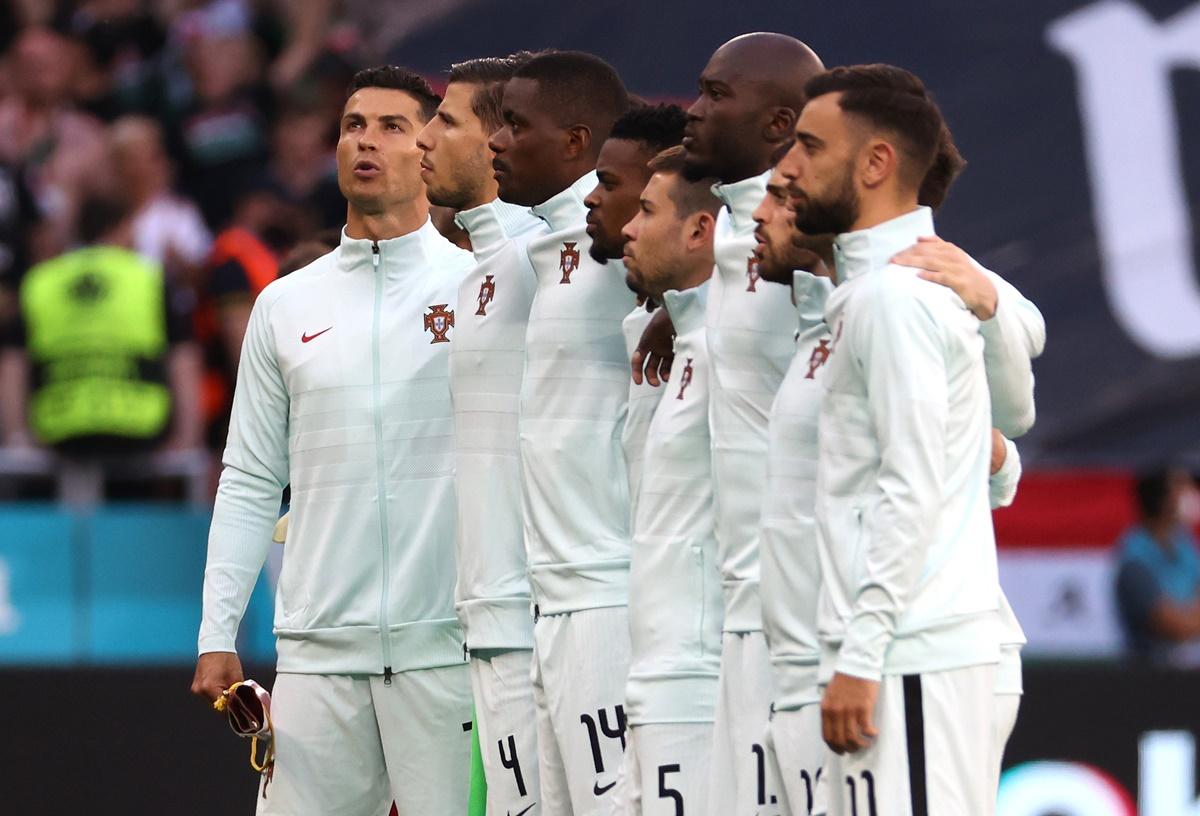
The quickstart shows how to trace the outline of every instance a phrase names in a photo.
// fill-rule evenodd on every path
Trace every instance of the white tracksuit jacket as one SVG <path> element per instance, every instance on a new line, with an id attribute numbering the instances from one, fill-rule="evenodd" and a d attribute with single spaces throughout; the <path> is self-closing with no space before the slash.
<path id="1" fill-rule="evenodd" d="M 979 323 L 950 289 L 919 279 L 918 270 L 892 265 L 889 259 L 924 235 L 935 234 L 929 209 L 920 208 L 875 227 L 838 236 L 835 247 L 840 284 L 828 299 L 825 318 L 834 338 L 824 374 L 825 395 L 820 414 L 820 446 L 816 504 L 822 581 L 817 627 L 822 647 L 820 679 L 826 682 L 835 671 L 875 680 L 885 674 L 910 674 L 998 662 L 1000 633 L 997 611 L 1000 594 L 988 492 L 992 418 Z"/>
<path id="2" fill-rule="evenodd" d="M 820 653 L 817 624 L 820 569 L 814 508 L 818 453 L 818 419 L 823 393 L 822 385 L 831 337 L 824 320 L 824 306 L 834 284 L 828 279 L 797 270 L 793 287 L 799 315 L 797 351 L 771 410 L 767 489 L 764 494 L 763 527 L 761 542 L 763 620 L 778 686 L 775 709 L 794 710 L 819 701 L 818 664 Z M 989 479 L 990 506 L 1003 507 L 1013 502 L 1021 472 L 1020 457 L 1013 442 L 1006 440 L 1007 455 L 1002 469 Z M 1001 671 L 1008 669 L 1008 683 L 997 682 L 997 691 L 1010 691 L 1014 670 L 1018 692 L 1020 683 L 1019 645 L 1025 641 L 1014 615 L 1005 621 L 1006 630 L 1015 624 L 1013 648 L 1000 644 L 1007 658 L 1001 660 Z M 1001 596 L 1002 611 L 1008 602 Z"/>
<path id="3" fill-rule="evenodd" d="M 527 553 L 536 613 L 551 614 L 627 605 L 630 545 L 628 473 L 621 442 L 628 401 L 630 371 L 621 324 L 636 302 L 626 283 L 622 262 L 597 263 L 589 256 L 583 200 L 597 182 L 594 171 L 532 210 L 548 224 L 551 233 L 531 240 L 527 250 L 538 279 L 526 341 L 526 371 L 521 394 L 520 430 Z"/>
<path id="4" fill-rule="evenodd" d="M 237 628 L 269 548 L 283 487 L 291 484 L 291 518 L 276 602 L 275 629 L 281 673 L 377 674 L 450 665 L 464 661 L 462 631 L 455 613 L 453 430 L 447 374 L 459 286 L 473 258 L 451 244 L 428 222 L 414 233 L 377 243 L 343 237 L 339 248 L 306 267 L 269 285 L 256 300 L 243 344 L 228 441 L 210 533 L 199 652 L 233 651 Z"/>
<path id="5" fill-rule="evenodd" d="M 731 184 L 714 185 L 714 192 L 725 204 L 718 216 L 714 242 L 716 273 L 710 287 L 706 319 L 712 376 L 710 405 L 715 503 L 715 527 L 725 594 L 724 631 L 729 632 L 754 632 L 762 629 L 758 588 L 759 574 L 758 546 L 763 492 L 766 482 L 768 415 L 776 393 L 795 352 L 796 313 L 788 288 L 758 279 L 753 253 L 755 245 L 753 213 L 765 195 L 769 172 Z"/>
<path id="6" fill-rule="evenodd" d="M 449 380 L 454 413 L 457 504 L 458 508 L 456 608 L 470 649 L 531 649 L 533 645 L 532 616 L 523 524 L 518 424 L 520 392 L 525 362 L 525 337 L 536 281 L 526 250 L 529 240 L 547 232 L 545 224 L 527 209 L 497 200 L 459 213 L 455 220 L 469 234 L 476 264 L 463 281 L 459 291 L 454 342 L 450 345 Z"/>
<path id="7" fill-rule="evenodd" d="M 713 525 L 711 455 L 708 412 L 709 384 L 708 350 L 705 335 L 705 299 L 710 282 L 689 290 L 665 292 L 664 301 L 676 331 L 675 356 L 671 381 L 658 389 L 663 395 L 651 422 L 647 439 L 644 473 L 635 526 L 630 585 L 631 667 L 626 689 L 626 713 L 631 726 L 667 723 L 710 723 L 714 720 L 720 663 L 723 602 Z"/>
<path id="8" fill-rule="evenodd" d="M 636 516 L 644 458 L 647 432 L 656 408 L 664 392 L 664 388 L 651 386 L 645 378 L 640 385 L 630 379 L 627 415 L 622 435 L 622 444 L 629 474 L 630 514 L 631 526 Z M 644 306 L 638 306 L 624 318 L 622 328 L 625 339 L 627 357 L 631 359 L 653 314 L 647 311 Z"/>

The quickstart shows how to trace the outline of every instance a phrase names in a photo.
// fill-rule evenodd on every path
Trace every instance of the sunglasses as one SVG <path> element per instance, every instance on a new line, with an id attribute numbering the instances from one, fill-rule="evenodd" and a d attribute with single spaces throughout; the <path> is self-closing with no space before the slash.
<path id="1" fill-rule="evenodd" d="M 251 739 L 250 764 L 255 771 L 266 774 L 268 783 L 273 769 L 274 759 L 273 736 L 270 712 L 270 693 L 251 679 L 234 684 L 212 703 L 215 710 L 226 714 L 231 728 L 237 736 Z M 260 739 L 265 745 L 262 761 L 258 759 L 258 748 Z M 266 785 L 262 794 L 266 796 Z"/>

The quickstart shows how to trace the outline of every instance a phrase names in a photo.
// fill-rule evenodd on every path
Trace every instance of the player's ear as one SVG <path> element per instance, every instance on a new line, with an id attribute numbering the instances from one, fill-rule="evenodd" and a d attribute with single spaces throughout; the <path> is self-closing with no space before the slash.
<path id="1" fill-rule="evenodd" d="M 794 109 L 784 106 L 780 106 L 769 110 L 767 119 L 763 129 L 764 140 L 771 144 L 790 143 L 794 136 L 794 132 L 797 120 L 797 114 Z"/>
<path id="2" fill-rule="evenodd" d="M 588 126 L 583 124 L 576 124 L 565 129 L 566 139 L 565 146 L 567 158 L 574 159 L 586 154 L 591 148 L 592 135 Z"/>
<path id="3" fill-rule="evenodd" d="M 898 155 L 895 146 L 884 139 L 874 138 L 867 141 L 862 148 L 859 159 L 860 176 L 863 184 L 869 188 L 875 188 L 894 176 L 898 170 Z"/>

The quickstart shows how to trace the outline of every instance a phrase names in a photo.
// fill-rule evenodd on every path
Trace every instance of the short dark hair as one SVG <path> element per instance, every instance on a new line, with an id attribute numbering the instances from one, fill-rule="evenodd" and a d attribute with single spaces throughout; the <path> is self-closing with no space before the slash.
<path id="1" fill-rule="evenodd" d="M 615 122 L 630 108 L 629 95 L 619 75 L 611 65 L 598 57 L 583 51 L 552 51 L 536 53 L 514 72 L 513 78 L 529 79 L 538 83 L 540 97 L 546 108 L 562 127 L 584 124 L 591 130 L 593 151 L 598 152 L 600 146 L 609 135 Z"/>
<path id="2" fill-rule="evenodd" d="M 1143 519 L 1156 519 L 1161 517 L 1166 508 L 1171 489 L 1172 470 L 1167 467 L 1160 466 L 1144 471 L 1138 474 L 1135 481 L 1135 492 L 1140 512 Z"/>
<path id="3" fill-rule="evenodd" d="M 423 120 L 427 123 L 435 114 L 441 98 L 423 77 L 402 67 L 393 65 L 383 65 L 360 70 L 355 74 L 347 90 L 347 99 L 360 90 L 366 88 L 383 88 L 406 92 L 418 102 Z"/>
<path id="4" fill-rule="evenodd" d="M 950 187 L 968 163 L 958 149 L 948 128 L 944 126 L 935 159 L 921 184 L 918 194 L 918 204 L 937 210 L 944 202 Z"/>
<path id="5" fill-rule="evenodd" d="M 77 222 L 77 230 L 81 241 L 85 244 L 95 244 L 102 240 L 121 224 L 131 212 L 129 205 L 121 198 L 108 193 L 90 192 L 81 201 Z"/>
<path id="6" fill-rule="evenodd" d="M 504 83 L 513 76 L 514 72 L 532 56 L 531 52 L 521 51 L 507 57 L 489 57 L 473 59 L 452 64 L 448 78 L 449 83 L 461 82 L 479 86 L 474 92 L 471 103 L 472 111 L 491 132 L 497 130 L 502 126 L 501 107 Z"/>
<path id="7" fill-rule="evenodd" d="M 650 153 L 657 154 L 671 147 L 681 144 L 687 122 L 686 114 L 680 106 L 672 104 L 658 104 L 656 105 L 641 105 L 633 107 L 616 120 L 609 135 L 609 139 L 623 139 L 637 142 L 645 146 Z"/>
<path id="8" fill-rule="evenodd" d="M 680 145 L 675 145 L 657 154 L 648 164 L 651 174 L 662 174 L 675 176 L 675 183 L 668 194 L 674 203 L 680 217 L 685 218 L 699 211 L 705 211 L 716 217 L 721 205 L 711 188 L 719 180 L 711 177 L 694 180 L 685 173 L 686 161 L 686 150 Z"/>
<path id="9" fill-rule="evenodd" d="M 838 67 L 814 76 L 805 86 L 805 95 L 809 100 L 831 93 L 841 93 L 839 105 L 843 111 L 862 118 L 875 127 L 888 131 L 897 137 L 897 147 L 907 160 L 900 163 L 901 178 L 918 188 L 935 161 L 945 123 L 940 110 L 919 78 L 907 70 L 887 64 L 872 64 Z"/>

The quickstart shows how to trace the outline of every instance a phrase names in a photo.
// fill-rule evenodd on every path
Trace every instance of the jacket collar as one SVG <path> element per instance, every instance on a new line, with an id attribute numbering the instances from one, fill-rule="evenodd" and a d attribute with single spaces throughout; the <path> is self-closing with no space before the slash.
<path id="1" fill-rule="evenodd" d="M 392 275 L 427 264 L 426 247 L 430 241 L 444 240 L 433 225 L 432 220 L 427 220 L 421 227 L 414 231 L 401 236 L 376 242 L 369 239 L 353 239 L 347 236 L 344 228 L 342 233 L 338 263 L 340 270 L 348 272 L 381 270 L 386 274 Z M 378 246 L 378 265 L 376 261 L 375 246 Z"/>
<path id="2" fill-rule="evenodd" d="M 870 228 L 838 235 L 834 244 L 834 255 L 837 269 L 838 283 L 844 283 L 866 273 L 886 267 L 897 253 L 915 244 L 919 237 L 935 235 L 932 212 L 928 207 L 919 207 L 912 211 Z"/>
<path id="3" fill-rule="evenodd" d="M 671 318 L 677 335 L 689 333 L 703 327 L 705 323 L 707 298 L 710 281 L 707 280 L 697 286 L 684 290 L 669 290 L 663 293 L 663 304 Z"/>
<path id="4" fill-rule="evenodd" d="M 597 173 L 593 170 L 583 176 L 567 188 L 544 202 L 532 208 L 533 214 L 542 219 L 548 224 L 552 232 L 556 232 L 582 225 L 586 217 L 586 208 L 582 202 L 598 183 Z"/>
<path id="5" fill-rule="evenodd" d="M 730 213 L 730 219 L 734 230 L 738 233 L 755 228 L 752 215 L 764 198 L 768 181 L 773 170 L 768 170 L 761 174 L 731 183 L 720 183 L 713 185 L 712 190 L 715 196 L 720 200 Z"/>
<path id="6" fill-rule="evenodd" d="M 478 263 L 497 246 L 537 225 L 537 221 L 530 213 L 529 208 L 517 206 L 497 199 L 480 206 L 459 212 L 455 217 L 455 222 L 469 234 L 473 253 Z"/>
<path id="7" fill-rule="evenodd" d="M 833 282 L 830 278 L 823 276 L 817 276 L 802 270 L 794 270 L 793 275 L 793 292 L 802 326 L 824 321 L 825 305 L 826 301 L 833 288 Z"/>

